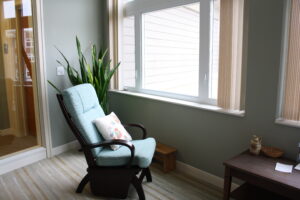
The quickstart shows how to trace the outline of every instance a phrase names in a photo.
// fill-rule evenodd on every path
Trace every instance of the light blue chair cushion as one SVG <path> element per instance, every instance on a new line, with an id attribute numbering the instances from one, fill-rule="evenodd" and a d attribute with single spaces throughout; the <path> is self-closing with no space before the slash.
<path id="1" fill-rule="evenodd" d="M 97 118 L 105 116 L 105 115 L 99 103 L 94 87 L 90 84 L 82 84 L 67 89 L 62 92 L 63 98 L 67 109 L 79 130 L 82 134 L 88 144 L 97 143 L 103 141 L 102 136 L 100 135 L 92 121 Z M 99 147 L 92 150 L 94 155 L 98 155 L 102 148 Z"/>
<path id="2" fill-rule="evenodd" d="M 109 148 L 103 148 L 101 152 L 97 155 L 96 162 L 98 166 L 121 166 L 126 165 L 130 158 L 131 154 L 129 149 L 125 146 L 121 146 L 119 149 L 114 151 Z M 140 140 L 135 140 L 131 141 L 135 147 L 135 155 L 133 160 L 133 164 L 142 168 L 147 168 L 151 163 L 152 159 L 155 149 L 156 143 L 154 139 L 152 138 L 146 138 L 148 139 Z"/>

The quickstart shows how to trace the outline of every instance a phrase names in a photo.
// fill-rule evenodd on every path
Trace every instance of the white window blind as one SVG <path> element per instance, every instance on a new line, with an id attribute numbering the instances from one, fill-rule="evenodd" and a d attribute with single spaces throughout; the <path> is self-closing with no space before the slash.
<path id="1" fill-rule="evenodd" d="M 242 89 L 242 72 L 243 62 L 244 36 L 244 28 L 245 16 L 244 18 L 245 10 L 244 1 L 240 0 L 220 0 L 220 32 L 219 71 L 218 94 L 218 106 L 225 109 L 234 110 L 242 110 L 241 106 L 242 104 L 241 99 Z"/>
<path id="2" fill-rule="evenodd" d="M 122 42 L 122 54 L 121 52 L 122 59 L 121 57 L 122 63 L 122 79 L 123 85 L 130 87 L 135 87 L 136 76 L 135 65 L 135 45 L 134 18 L 135 17 L 131 16 L 123 19 L 123 24 L 122 29 L 123 27 Z"/>
<path id="3" fill-rule="evenodd" d="M 143 51 L 144 60 L 143 69 L 144 71 L 143 88 L 153 90 L 194 96 L 198 96 L 199 90 L 199 23 L 199 3 L 182 6 L 143 14 Z"/>
<path id="4" fill-rule="evenodd" d="M 284 63 L 285 72 L 283 104 L 281 117 L 288 120 L 300 121 L 300 56 L 299 58 L 300 40 L 299 38 L 300 34 L 300 0 L 292 0 L 288 11 L 290 20 L 289 26 L 287 26 L 289 30 L 288 40 L 287 38 L 288 49 L 286 57 L 286 63 Z"/>

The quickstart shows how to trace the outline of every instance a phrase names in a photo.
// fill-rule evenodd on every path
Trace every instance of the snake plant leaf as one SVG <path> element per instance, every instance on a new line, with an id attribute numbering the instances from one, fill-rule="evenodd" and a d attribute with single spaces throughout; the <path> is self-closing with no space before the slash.
<path id="1" fill-rule="evenodd" d="M 96 45 L 92 45 L 92 58 L 93 60 L 96 59 L 97 54 L 97 50 Z"/>
<path id="2" fill-rule="evenodd" d="M 68 66 L 69 64 L 69 62 L 65 55 L 57 48 L 55 47 L 60 54 L 63 58 L 67 64 Z"/>
<path id="3" fill-rule="evenodd" d="M 100 95 L 102 90 L 103 90 L 101 84 L 100 86 L 98 78 L 95 78 L 95 88 L 98 98 L 100 102 L 100 104 L 103 100 L 100 99 Z"/>
<path id="4" fill-rule="evenodd" d="M 92 84 L 93 85 L 94 85 L 93 74 L 89 64 L 86 64 L 87 68 L 86 66 L 87 70 L 87 82 Z"/>
<path id="5" fill-rule="evenodd" d="M 59 63 L 62 67 L 63 66 L 66 71 L 67 69 L 67 67 L 58 60 L 56 60 L 58 64 Z M 71 67 L 73 70 L 74 71 L 78 74 L 79 74 L 77 70 L 75 68 Z"/>
<path id="6" fill-rule="evenodd" d="M 81 49 L 81 45 L 79 40 L 77 36 L 76 37 L 76 43 L 77 49 L 79 60 L 80 69 L 81 73 L 81 78 L 83 83 L 88 83 L 88 80 L 86 68 L 85 66 L 86 60 L 83 54 Z"/>
<path id="7" fill-rule="evenodd" d="M 68 76 L 70 80 L 70 83 L 71 81 L 72 85 L 74 85 L 78 84 L 79 80 L 76 78 L 79 76 L 76 76 L 76 72 L 74 75 L 74 71 L 68 64 L 67 70 Z"/>
<path id="8" fill-rule="evenodd" d="M 55 86 L 52 82 L 48 80 L 48 83 L 60 94 L 63 92 Z"/>
<path id="9" fill-rule="evenodd" d="M 105 71 L 104 78 L 107 79 L 111 70 L 110 71 L 111 61 L 110 59 L 106 65 L 105 69 L 107 69 Z"/>
<path id="10" fill-rule="evenodd" d="M 98 78 L 96 77 L 94 77 L 94 86 L 97 94 L 98 94 L 98 90 L 101 89 L 99 83 Z"/>
<path id="11" fill-rule="evenodd" d="M 105 94 L 107 93 L 108 89 L 109 83 L 112 77 L 120 65 L 120 63 L 118 63 L 109 73 L 107 79 L 106 78 L 105 82 L 103 86 L 103 89 L 100 95 L 100 98 L 103 99 Z"/>
<path id="12" fill-rule="evenodd" d="M 79 40 L 77 36 L 76 37 L 76 45 L 79 58 L 80 60 L 81 58 L 82 53 L 81 50 L 81 45 Z"/>
<path id="13" fill-rule="evenodd" d="M 79 72 L 74 67 L 70 65 L 70 63 L 64 54 L 57 48 L 56 48 L 67 64 L 63 64 L 61 61 L 57 60 L 58 63 L 63 66 L 67 72 L 68 77 L 72 85 L 76 85 L 84 83 L 89 83 L 93 85 L 98 96 L 99 102 L 103 109 L 107 115 L 109 110 L 108 107 L 108 90 L 110 81 L 113 75 L 116 71 L 120 64 L 119 62 L 113 69 L 110 69 L 111 64 L 111 60 L 105 59 L 108 54 L 108 49 L 102 50 L 104 49 L 100 48 L 98 53 L 96 45 L 92 45 L 91 52 L 91 65 L 88 63 L 82 51 L 80 41 L 76 35 L 76 46 L 78 55 L 79 67 Z M 51 81 L 47 81 L 57 92 L 61 92 Z"/>
<path id="14" fill-rule="evenodd" d="M 98 81 L 100 81 L 98 83 L 101 87 L 103 85 L 101 79 L 102 75 L 101 77 L 101 67 L 100 63 L 97 62 L 97 69 L 95 69 L 96 73 L 96 74 L 95 78 L 96 76 Z"/>
<path id="15" fill-rule="evenodd" d="M 96 45 L 93 45 L 92 48 L 92 60 L 93 72 L 93 76 L 95 76 L 97 71 L 98 66 L 97 63 L 97 52 Z"/>
<path id="16" fill-rule="evenodd" d="M 57 48 L 55 47 L 60 54 L 63 58 L 65 61 L 67 65 L 67 67 L 61 63 L 61 62 L 57 60 L 57 62 L 63 66 L 64 66 L 64 67 L 67 71 L 70 81 L 73 84 L 80 84 L 82 82 L 80 78 L 79 77 L 79 72 L 78 74 L 77 70 L 70 66 L 70 64 L 68 60 L 64 54 Z M 53 82 L 52 85 L 53 86 L 54 86 Z M 51 85 L 50 82 L 49 84 Z M 75 75 L 74 73 L 75 71 Z"/>
<path id="17" fill-rule="evenodd" d="M 58 60 L 56 60 L 58 64 L 59 64 L 64 67 L 64 68 L 67 72 L 67 67 L 62 63 Z"/>
<path id="18" fill-rule="evenodd" d="M 98 59 L 102 59 L 104 57 L 103 54 L 104 54 L 103 49 L 100 49 L 98 55 Z"/>
<path id="19" fill-rule="evenodd" d="M 106 92 L 101 103 L 101 105 L 105 113 L 108 113 L 108 101 L 107 94 Z"/>
<path id="20" fill-rule="evenodd" d="M 101 75 L 101 84 L 104 85 L 106 65 L 104 63 L 105 56 L 107 55 L 108 50 L 105 50 L 103 53 L 101 50 L 101 54 L 100 52 L 98 62 L 100 70 L 99 75 L 100 77 Z"/>
<path id="21" fill-rule="evenodd" d="M 99 59 L 104 60 L 104 59 L 108 52 L 108 49 L 106 49 L 102 54 L 101 58 L 100 56 Z"/>
<path id="22" fill-rule="evenodd" d="M 63 66 L 65 65 L 63 64 L 58 60 L 56 60 L 57 63 Z"/>
<path id="23" fill-rule="evenodd" d="M 103 70 L 103 64 L 104 60 L 100 59 L 98 61 L 98 67 L 99 65 L 98 72 L 98 76 L 100 80 L 100 84 L 103 85 L 104 83 L 103 77 L 104 79 Z"/>

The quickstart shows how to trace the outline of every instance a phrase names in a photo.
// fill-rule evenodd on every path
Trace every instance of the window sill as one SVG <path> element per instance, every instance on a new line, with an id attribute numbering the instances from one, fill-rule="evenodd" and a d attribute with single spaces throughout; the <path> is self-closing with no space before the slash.
<path id="1" fill-rule="evenodd" d="M 159 101 L 165 102 L 173 104 L 186 106 L 203 110 L 211 111 L 219 113 L 231 115 L 239 117 L 244 117 L 245 115 L 245 111 L 230 110 L 226 110 L 219 107 L 218 106 L 203 104 L 181 100 L 164 97 L 146 94 L 142 93 L 117 90 L 110 90 L 110 92 L 114 93 L 127 95 L 154 100 Z"/>
<path id="2" fill-rule="evenodd" d="M 275 121 L 276 125 L 277 124 L 288 126 L 299 128 L 300 128 L 300 121 L 288 120 L 281 118 L 277 118 Z"/>

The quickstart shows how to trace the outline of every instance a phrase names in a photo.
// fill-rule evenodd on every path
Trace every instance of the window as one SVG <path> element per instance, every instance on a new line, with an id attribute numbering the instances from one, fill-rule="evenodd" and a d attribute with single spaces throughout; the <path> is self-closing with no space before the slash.
<path id="1" fill-rule="evenodd" d="M 121 47 L 122 49 L 122 59 L 121 57 L 122 63 L 122 74 L 123 85 L 129 87 L 135 87 L 136 74 L 135 71 L 135 46 L 134 17 L 132 16 L 130 17 L 124 18 L 123 23 L 123 29 L 122 40 L 123 42 Z"/>
<path id="2" fill-rule="evenodd" d="M 220 22 L 220 0 L 216 0 L 218 1 L 214 1 L 214 3 L 211 9 L 211 25 L 210 23 L 211 29 L 211 43 L 210 45 L 211 49 L 209 71 L 209 98 L 213 99 L 217 99 L 218 91 L 218 72 L 219 66 L 219 52 Z"/>
<path id="3" fill-rule="evenodd" d="M 13 1 L 3 1 L 4 17 L 6 19 L 15 18 L 16 15 L 15 10 L 15 2 Z"/>
<path id="4" fill-rule="evenodd" d="M 244 39 L 243 37 L 244 21 L 244 1 L 226 0 L 174 0 L 170 1 L 148 0 L 140 0 L 128 1 L 123 1 L 123 11 L 120 23 L 120 40 L 119 56 L 121 63 L 120 83 L 122 88 L 126 90 L 139 92 L 207 104 L 218 105 L 226 109 L 241 109 L 240 105 L 240 101 L 237 102 L 238 106 L 232 106 L 232 99 L 240 99 L 241 92 L 231 92 L 233 91 L 242 91 L 241 81 L 242 75 L 242 63 Z M 232 42 L 229 45 L 219 40 L 221 39 Z M 222 28 L 221 24 L 222 20 L 226 24 L 227 28 Z M 228 87 L 225 93 L 220 92 L 224 87 Z M 232 95 L 238 96 L 238 98 L 232 98 Z M 239 38 L 233 40 L 233 36 Z M 230 70 L 230 74 L 226 73 Z M 231 54 L 227 53 L 230 50 Z M 227 103 L 228 96 L 230 97 Z"/>
<path id="5" fill-rule="evenodd" d="M 143 34 L 142 38 L 143 54 L 143 73 L 142 88 L 149 90 L 186 95 L 195 96 L 199 95 L 199 27 L 199 3 L 187 5 L 142 14 L 142 18 L 143 22 L 142 27 Z"/>
<path id="6" fill-rule="evenodd" d="M 22 16 L 32 16 L 32 14 L 31 1 L 29 0 L 22 0 Z"/>
<path id="7" fill-rule="evenodd" d="M 300 121 L 300 69 L 299 54 L 300 42 L 299 38 L 300 32 L 300 26 L 299 22 L 300 14 L 300 1 L 296 0 L 291 0 L 286 2 L 286 16 L 285 23 L 286 27 L 284 37 L 284 41 L 282 61 L 282 74 L 281 81 L 282 83 L 280 91 L 281 93 L 279 117 L 285 120 Z"/>

